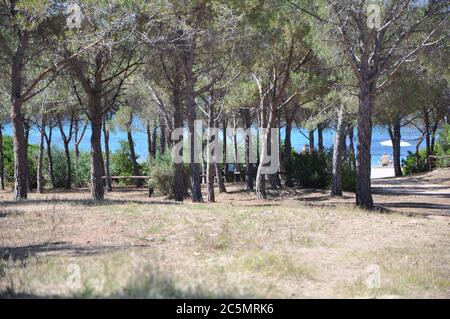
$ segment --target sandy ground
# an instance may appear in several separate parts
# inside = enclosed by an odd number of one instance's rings
[[[324,297],[429,298],[450,298],[450,170],[441,170],[428,174],[398,179],[381,179],[374,181],[375,201],[382,210],[373,212],[362,211],[354,207],[354,195],[348,193],[341,199],[330,198],[329,192],[303,189],[271,191],[267,201],[257,200],[252,192],[243,191],[243,184],[228,184],[228,194],[217,194],[217,204],[174,203],[159,196],[147,198],[145,189],[122,188],[106,195],[108,200],[98,203],[91,201],[87,190],[39,194],[32,193],[26,202],[12,202],[10,193],[0,193],[0,297],[21,294],[33,297],[66,296],[183,297],[218,297],[320,298]],[[74,269],[79,269],[82,277],[80,287],[67,284]]]
[[[374,179],[385,178],[390,177],[394,177],[395,175],[394,168],[392,167],[372,167],[371,170],[371,178]]]

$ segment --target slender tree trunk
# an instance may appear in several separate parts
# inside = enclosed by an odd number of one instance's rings
[[[104,142],[105,154],[105,164],[104,162],[106,180],[105,181],[106,185],[106,189],[109,193],[110,192],[114,189],[112,189],[112,184],[110,170],[110,157],[109,136],[109,130],[107,126],[106,119],[106,113],[103,117],[103,126],[102,124]]]
[[[211,132],[214,127],[214,102],[209,104],[208,124],[209,130],[208,134],[207,157],[207,166],[206,170],[207,180],[207,202],[215,202],[214,183],[214,176],[215,164],[217,163],[216,156],[213,156],[211,148],[211,145],[214,140],[218,138],[215,135],[213,140],[212,132]],[[217,152],[216,148],[213,152]]]
[[[363,83],[360,85],[358,119],[358,135],[357,158],[357,175],[356,198],[356,204],[361,207],[367,209],[373,209],[373,203],[371,185],[371,151],[372,129],[372,120],[373,98],[371,94],[373,91],[374,84]]]
[[[54,172],[54,168],[53,161],[51,145],[52,141],[53,128],[50,122],[49,128],[49,132],[48,134],[44,133],[45,139],[46,139],[47,149],[48,167],[48,171],[50,178],[51,186],[53,189],[56,188],[56,181]]]
[[[2,125],[0,125],[0,190],[5,190],[5,183],[4,164],[3,145],[3,136]]]
[[[31,126],[29,121],[27,120],[24,121],[25,133],[25,137],[26,157],[27,158],[26,165],[26,171],[27,179],[28,191],[31,192],[32,192],[33,186],[33,182],[31,177],[30,166],[28,158],[29,138]]]
[[[293,187],[294,185],[293,181],[292,180],[292,147],[291,141],[292,125],[292,120],[288,118],[286,118],[285,136],[284,147],[284,157],[283,155],[284,160],[286,175],[285,187]]]
[[[333,153],[332,172],[332,177],[331,196],[342,196],[342,175],[343,153],[343,146],[345,142],[345,133],[344,108],[341,104],[338,116],[338,120],[335,134],[334,139]]]
[[[127,129],[127,137],[129,145],[130,150],[130,154],[132,165],[133,171],[133,175],[137,176],[141,176],[140,170],[135,151],[134,143],[132,135],[131,129]],[[142,185],[142,180],[136,178],[135,183],[136,187],[141,187]]]
[[[318,139],[318,151],[319,153],[323,153],[324,152],[323,135],[323,125],[324,124],[320,123],[317,125]]]
[[[45,133],[45,116],[46,115],[42,114],[41,123],[40,128],[41,126],[40,134],[39,155],[38,159],[37,172],[37,190],[40,194],[44,192],[44,188],[43,167],[44,151]]]
[[[89,105],[88,105],[91,121],[91,140],[90,138],[91,146],[91,194],[94,200],[104,200],[104,190],[103,186],[104,184],[102,178],[104,171],[103,159],[102,152],[101,142],[102,126],[102,117],[103,119],[100,96],[97,94],[89,97]]]
[[[222,122],[223,129],[222,133],[223,133],[222,137],[223,141],[223,160],[224,174],[224,178],[226,182],[227,175],[229,170],[228,171],[227,154],[227,120],[224,118]]]
[[[429,166],[429,156],[432,155],[431,142],[430,122],[429,114],[428,111],[425,110],[423,113],[424,119],[425,128],[425,132],[426,152],[426,162]]]
[[[14,195],[16,200],[27,199],[28,188],[27,177],[27,162],[26,143],[24,127],[24,117],[22,111],[22,104],[23,102],[21,97],[23,85],[23,77],[22,75],[25,55],[28,45],[29,39],[29,35],[27,31],[19,31],[19,39],[17,49],[12,57],[11,74],[11,118],[13,130],[14,158]]]
[[[215,172],[217,177],[219,189],[219,193],[226,193],[226,189],[224,181],[222,172],[220,168],[220,163],[216,160],[214,164]],[[219,131],[219,122],[217,121],[215,121],[214,126],[215,124],[217,135]],[[214,138],[218,139],[219,137],[217,136]]]
[[[240,180],[240,165],[238,157],[238,153],[237,136],[237,132],[238,122],[239,122],[236,118],[236,114],[233,118],[233,149],[234,169],[234,182],[239,182]]]
[[[270,126],[272,113],[270,113],[269,119],[267,122],[268,124],[266,125],[266,109],[263,100],[260,103],[260,131],[259,135],[260,145],[260,158],[256,178],[256,195],[258,199],[267,199],[267,196],[265,186],[265,177],[263,173],[264,165],[266,161],[267,155],[267,149],[268,131],[270,130]],[[265,128],[267,125],[265,133],[263,133]]]
[[[315,151],[315,147],[314,134],[314,130],[310,129],[312,130],[309,130],[309,152],[312,153]]]
[[[64,130],[63,123],[59,117],[58,120],[58,125],[63,142],[64,149],[66,161],[66,170],[65,189],[71,189],[72,183],[72,168],[71,163],[70,146],[70,141],[72,137],[72,136],[73,115],[71,118],[70,127],[68,135],[65,134]]]
[[[157,145],[156,140],[157,142],[157,127],[156,122],[155,124],[152,131],[152,143],[151,148],[152,146],[150,154],[152,158],[156,158]]]
[[[353,169],[356,169],[356,157],[354,143],[354,129],[353,125],[350,125],[348,128],[349,145],[350,153],[351,154],[349,154]],[[347,143],[343,144],[346,145],[346,144]]]
[[[160,125],[160,153],[161,155],[165,154],[166,148],[166,127],[165,120],[161,115],[159,119]]]
[[[192,202],[203,202],[201,190],[201,168],[200,164],[195,162],[196,161],[195,136],[195,130],[196,110],[194,82],[192,67],[191,61],[187,74],[186,85],[186,102],[188,117],[188,126],[190,137],[190,173],[192,189]]]
[[[254,170],[254,166],[250,159],[251,145],[251,130],[250,132],[252,122],[249,108],[241,108],[244,126],[248,133],[245,136],[245,155],[246,177],[245,176],[246,183],[246,190],[253,190],[254,186],[253,178]]]
[[[180,63],[176,57],[175,68],[175,72],[173,80],[173,86],[172,90],[174,110],[174,129],[179,129],[183,127],[183,105],[181,89],[182,81],[181,67]],[[181,163],[174,163],[174,197],[175,201],[182,202],[187,191],[184,178],[184,169],[182,161]],[[176,144],[183,143],[183,136],[181,133],[173,142]],[[183,158],[183,148],[181,148],[179,156]]]
[[[146,127],[147,141],[147,145],[148,157],[150,158],[152,151],[152,143],[151,128],[149,123],[148,121]]]
[[[75,168],[75,185],[79,186],[78,185],[78,166],[80,154],[79,146],[83,138],[87,128],[87,121],[84,126],[80,136],[79,135],[79,124],[78,119],[75,123],[74,130],[74,148],[75,162],[74,160],[75,165],[74,170]]]
[[[395,176],[398,177],[402,176],[400,153],[401,131],[401,127],[400,118],[397,117],[394,121],[394,123],[393,127],[389,126],[388,130],[391,140],[393,147],[393,157]]]

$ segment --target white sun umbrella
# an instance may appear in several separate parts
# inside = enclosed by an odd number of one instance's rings
[[[392,147],[393,145],[391,140],[387,140],[379,143],[384,146],[388,146]],[[400,141],[400,147],[407,147],[411,146],[411,144],[405,141]]]

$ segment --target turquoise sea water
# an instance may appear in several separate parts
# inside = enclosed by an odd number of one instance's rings
[[[372,167],[378,167],[381,156],[385,153],[392,156],[392,147],[381,146],[380,142],[389,140],[389,135],[387,129],[381,126],[375,126],[373,130],[372,143],[371,152],[372,150]],[[147,158],[147,137],[143,126],[139,123],[135,123],[133,135],[136,146],[136,151],[142,161]],[[408,151],[414,152],[417,139],[420,135],[417,129],[406,127],[402,129],[402,140],[409,142],[412,146],[401,148],[401,154],[402,158],[406,158]],[[307,138],[302,134],[308,135],[307,130],[302,130],[303,134],[297,129],[293,129],[292,134],[292,146],[297,151],[301,151],[304,145],[309,143]],[[121,140],[126,140],[126,133],[121,131],[116,130],[110,133],[110,144],[111,152],[119,148]],[[332,146],[334,131],[328,129],[323,132],[324,147],[328,148]],[[80,145],[80,149],[86,151],[90,150],[90,129],[88,128],[83,140]],[[59,130],[55,127],[53,135],[53,144],[62,148],[62,142]],[[30,143],[35,144],[39,144],[39,133],[37,129],[33,129],[30,133]],[[11,127],[7,126],[4,131],[4,135],[11,135],[12,131]],[[285,132],[282,128],[281,133],[282,140]],[[317,145],[317,131],[315,134],[315,142]],[[355,148],[356,146],[356,136],[355,138]],[[231,140],[227,142],[231,144]],[[237,141],[241,143],[242,141]]]

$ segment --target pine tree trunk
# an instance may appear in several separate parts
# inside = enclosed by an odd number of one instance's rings
[[[354,143],[354,129],[353,125],[350,125],[348,128],[349,145],[350,153],[351,154],[349,154],[353,169],[356,169],[356,157]],[[344,145],[346,145],[345,143]]]
[[[174,110],[174,129],[178,129],[183,127],[183,105],[181,89],[182,82],[181,65],[176,57],[175,68],[175,72],[173,80],[173,86],[172,90]],[[184,179],[184,168],[183,163],[174,163],[174,197],[175,201],[182,202],[187,191]],[[172,141],[176,144],[183,143],[183,136],[180,134],[175,141]],[[180,151],[179,156],[183,157],[183,147]]]
[[[110,172],[110,157],[109,136],[109,130],[107,126],[106,119],[106,114],[103,118],[103,126],[102,124],[104,142],[105,154],[105,161],[104,165],[105,169],[105,173],[106,181],[105,179],[106,188],[107,192],[111,192],[113,190],[112,188],[112,184]]]
[[[44,145],[45,139],[44,135],[45,131],[45,116],[46,115],[42,114],[41,125],[40,137],[39,152],[38,162],[37,169],[37,190],[40,194],[44,192],[44,186],[43,169],[44,149]]]
[[[309,130],[309,152],[312,153],[315,151],[315,147],[314,134],[314,130]]]
[[[53,189],[56,188],[56,181],[54,172],[54,168],[53,161],[51,145],[52,141],[53,128],[50,123],[49,127],[49,131],[48,135],[44,134],[46,140],[47,148],[48,167],[48,171],[50,178],[51,186]]]
[[[372,86],[375,84],[362,83],[360,86],[358,120],[358,127],[357,164],[357,174],[356,197],[356,204],[360,207],[367,209],[373,209],[373,203],[371,185],[371,151],[372,129],[372,120],[373,98],[371,94],[373,91]]]
[[[91,158],[91,195],[94,200],[104,200],[104,181],[101,179],[104,174],[104,169],[101,143],[102,125],[102,120],[103,118],[101,101],[99,93],[89,96],[88,107],[91,123],[91,136],[90,140],[91,148],[90,152]],[[99,88],[97,92],[102,92]]]
[[[194,85],[195,85],[192,72],[192,68],[190,68],[187,73],[188,75],[186,81],[186,104],[188,116],[188,126],[190,137],[190,166],[189,164],[192,189],[192,202],[203,202],[202,194],[201,189],[201,168],[200,164],[195,162],[196,161],[195,154],[196,151],[195,146],[195,127],[196,113],[195,92]]]
[[[147,147],[148,157],[150,158],[152,150],[152,143],[151,130],[150,125],[148,122],[146,126],[147,143]]]
[[[400,148],[401,136],[401,126],[400,119],[397,117],[394,122],[394,123],[393,127],[389,127],[388,130],[391,140],[393,147],[393,157],[395,176],[398,177],[402,176]]]
[[[27,31],[19,31],[19,39],[17,48],[12,59],[11,72],[11,118],[13,130],[14,158],[14,195],[16,200],[27,199],[28,188],[27,173],[27,162],[26,143],[24,127],[24,117],[22,111],[22,101],[21,97],[23,85],[23,78],[22,74],[26,50],[27,50],[29,39],[29,35]]]
[[[152,146],[150,154],[153,159],[156,158],[157,146],[157,142],[156,144],[157,138],[157,127],[156,122],[155,124],[152,131],[152,143],[151,148]]]
[[[250,146],[251,140],[251,134],[250,130],[251,126],[251,122],[250,109],[246,108],[241,108],[245,128],[248,132],[245,137],[245,154],[246,176],[246,189],[249,190],[253,190],[254,186],[253,177],[254,172],[254,168],[253,163],[250,163],[250,151],[251,144]]]
[[[288,187],[293,187],[294,185],[293,181],[292,180],[292,149],[291,138],[292,126],[292,122],[290,119],[286,119],[285,135],[284,148],[284,156],[283,156],[285,167],[286,173],[286,177],[285,186]]]
[[[30,192],[32,192],[33,186],[32,178],[31,177],[30,166],[28,158],[29,138],[31,126],[28,120],[26,120],[24,121],[25,133],[25,139],[26,159],[27,157],[26,166],[26,171],[28,190]]]
[[[3,136],[2,125],[0,125],[0,190],[5,190],[5,183],[4,164],[3,145]]]
[[[343,146],[345,142],[345,129],[344,113],[343,104],[340,107],[334,140],[333,150],[332,171],[332,177],[331,196],[342,196],[342,175],[343,153]]]
[[[220,168],[220,165],[218,161],[215,161],[214,165],[215,173],[217,177],[218,185],[219,189],[219,193],[226,193],[226,187],[224,181],[222,172]],[[217,130],[216,131],[217,135],[219,131],[219,122],[217,121],[215,121],[214,125]],[[218,139],[219,137],[217,136],[214,138]]]
[[[227,180],[227,176],[229,169],[229,167],[227,161],[227,121],[225,118],[222,122],[223,129],[222,133],[223,133],[222,137],[223,143],[223,161],[224,173],[224,177],[225,181]]]
[[[324,152],[323,135],[323,125],[324,124],[320,123],[317,125],[318,139],[318,151],[319,153],[323,153]]]
[[[165,153],[166,149],[166,127],[165,120],[161,115],[159,119],[160,123],[160,154],[162,155]]]
[[[212,144],[218,137],[214,135],[212,131],[215,126],[214,121],[215,112],[214,109],[214,102],[209,104],[208,120],[208,124],[209,130],[208,134],[207,155],[207,164],[206,173],[207,179],[207,202],[215,202],[214,184],[215,168],[216,161],[217,156],[213,156],[211,147],[213,147]],[[214,149],[214,152],[217,152],[217,149]]]

